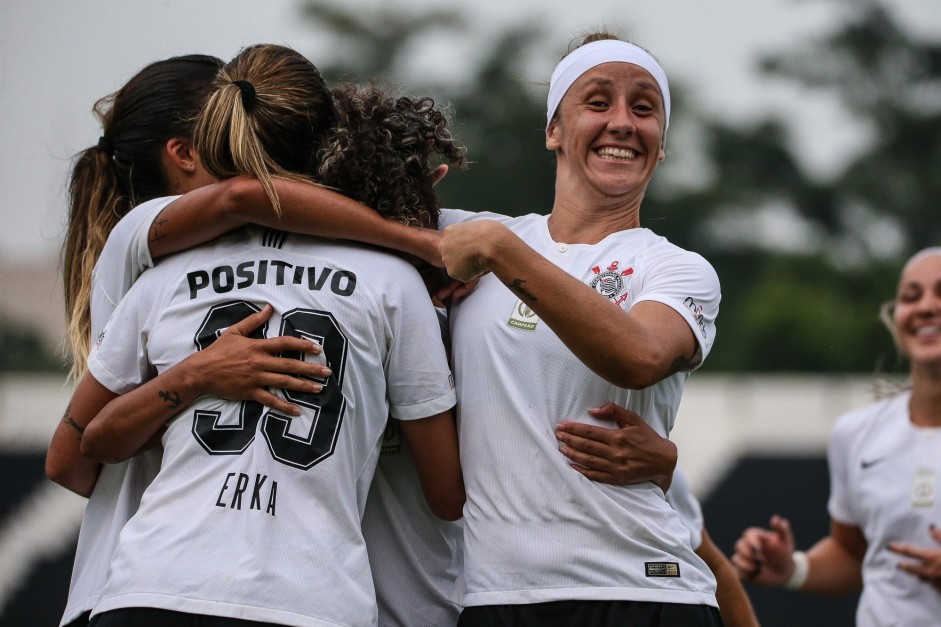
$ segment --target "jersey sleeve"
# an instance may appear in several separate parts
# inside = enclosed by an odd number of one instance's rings
[[[446,227],[455,224],[487,219],[497,221],[503,223],[512,219],[513,217],[498,213],[485,211],[477,212],[458,209],[441,208],[438,229],[442,230]]]
[[[451,409],[456,403],[454,381],[449,368],[436,311],[419,275],[413,268],[403,266],[402,276],[396,282],[396,289],[385,292],[385,310],[389,323],[392,341],[385,365],[391,415],[401,421],[430,417]]]
[[[681,315],[693,332],[698,344],[698,349],[693,359],[693,369],[698,368],[709,354],[714,342],[716,329],[715,325],[721,296],[718,276],[712,266],[700,255],[677,248],[671,252],[659,255],[651,261],[645,271],[645,276],[640,293],[635,296],[634,302],[653,301],[667,305]]]
[[[91,298],[91,323],[92,337],[97,338],[117,305],[144,270],[154,265],[149,249],[148,236],[151,224],[159,213],[179,195],[154,199],[143,203],[135,207],[122,218],[111,232],[93,271],[93,284]]]
[[[148,329],[153,325],[151,318],[156,315],[157,294],[161,292],[159,282],[151,281],[146,273],[131,288],[118,305],[98,336],[87,362],[89,371],[97,381],[116,394],[124,394],[156,375],[148,355],[147,348]]]
[[[861,518],[856,514],[850,489],[851,481],[850,472],[852,457],[852,436],[855,431],[852,424],[853,414],[847,414],[838,419],[835,424],[828,443],[828,451],[827,455],[830,478],[830,495],[828,501],[828,512],[833,520],[849,525],[861,526]]]

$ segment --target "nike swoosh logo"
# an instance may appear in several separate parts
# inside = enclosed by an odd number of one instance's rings
[[[881,457],[870,460],[861,460],[861,469],[865,470],[874,465],[878,463],[884,459],[884,457]]]

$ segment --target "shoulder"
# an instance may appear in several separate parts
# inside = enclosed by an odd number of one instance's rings
[[[439,231],[450,225],[479,220],[492,220],[507,224],[521,219],[499,213],[487,211],[472,211],[457,209],[442,208],[440,213],[439,226]]]
[[[834,444],[851,445],[868,437],[873,432],[892,427],[897,422],[896,418],[904,419],[907,415],[907,400],[909,396],[908,391],[881,400],[866,406],[849,411],[841,415],[835,422],[832,430],[831,439]]]

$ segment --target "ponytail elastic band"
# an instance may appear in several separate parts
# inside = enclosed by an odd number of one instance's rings
[[[256,92],[254,87],[250,82],[243,80],[236,80],[232,82],[240,89],[242,104],[246,111],[250,111],[256,102]]]
[[[109,157],[113,157],[114,149],[113,144],[104,136],[100,136],[97,145],[97,147],[104,151]]]

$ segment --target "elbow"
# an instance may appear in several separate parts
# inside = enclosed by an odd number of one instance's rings
[[[116,463],[127,460],[131,455],[122,455],[117,451],[111,450],[105,444],[103,438],[99,437],[97,430],[92,430],[91,424],[83,436],[80,447],[81,455],[100,463]]]
[[[85,477],[71,465],[55,458],[55,455],[47,455],[45,466],[45,474],[49,480],[77,494],[86,498],[90,496],[97,480],[97,469],[94,473],[90,472]]]
[[[613,359],[608,363],[617,364],[615,368],[610,368],[604,373],[598,373],[610,383],[619,387],[629,389],[643,389],[651,386],[665,378],[675,370],[669,365],[667,356],[660,349],[651,349],[624,356],[619,359]]]
[[[227,212],[235,215],[244,216],[253,208],[263,205],[270,207],[270,202],[259,181],[251,176],[240,176],[225,180],[222,194],[219,203]]]
[[[433,514],[440,519],[447,521],[455,521],[460,519],[463,515],[463,510],[465,502],[465,495],[462,488],[458,494],[450,495],[442,498],[438,498],[427,501]]]

